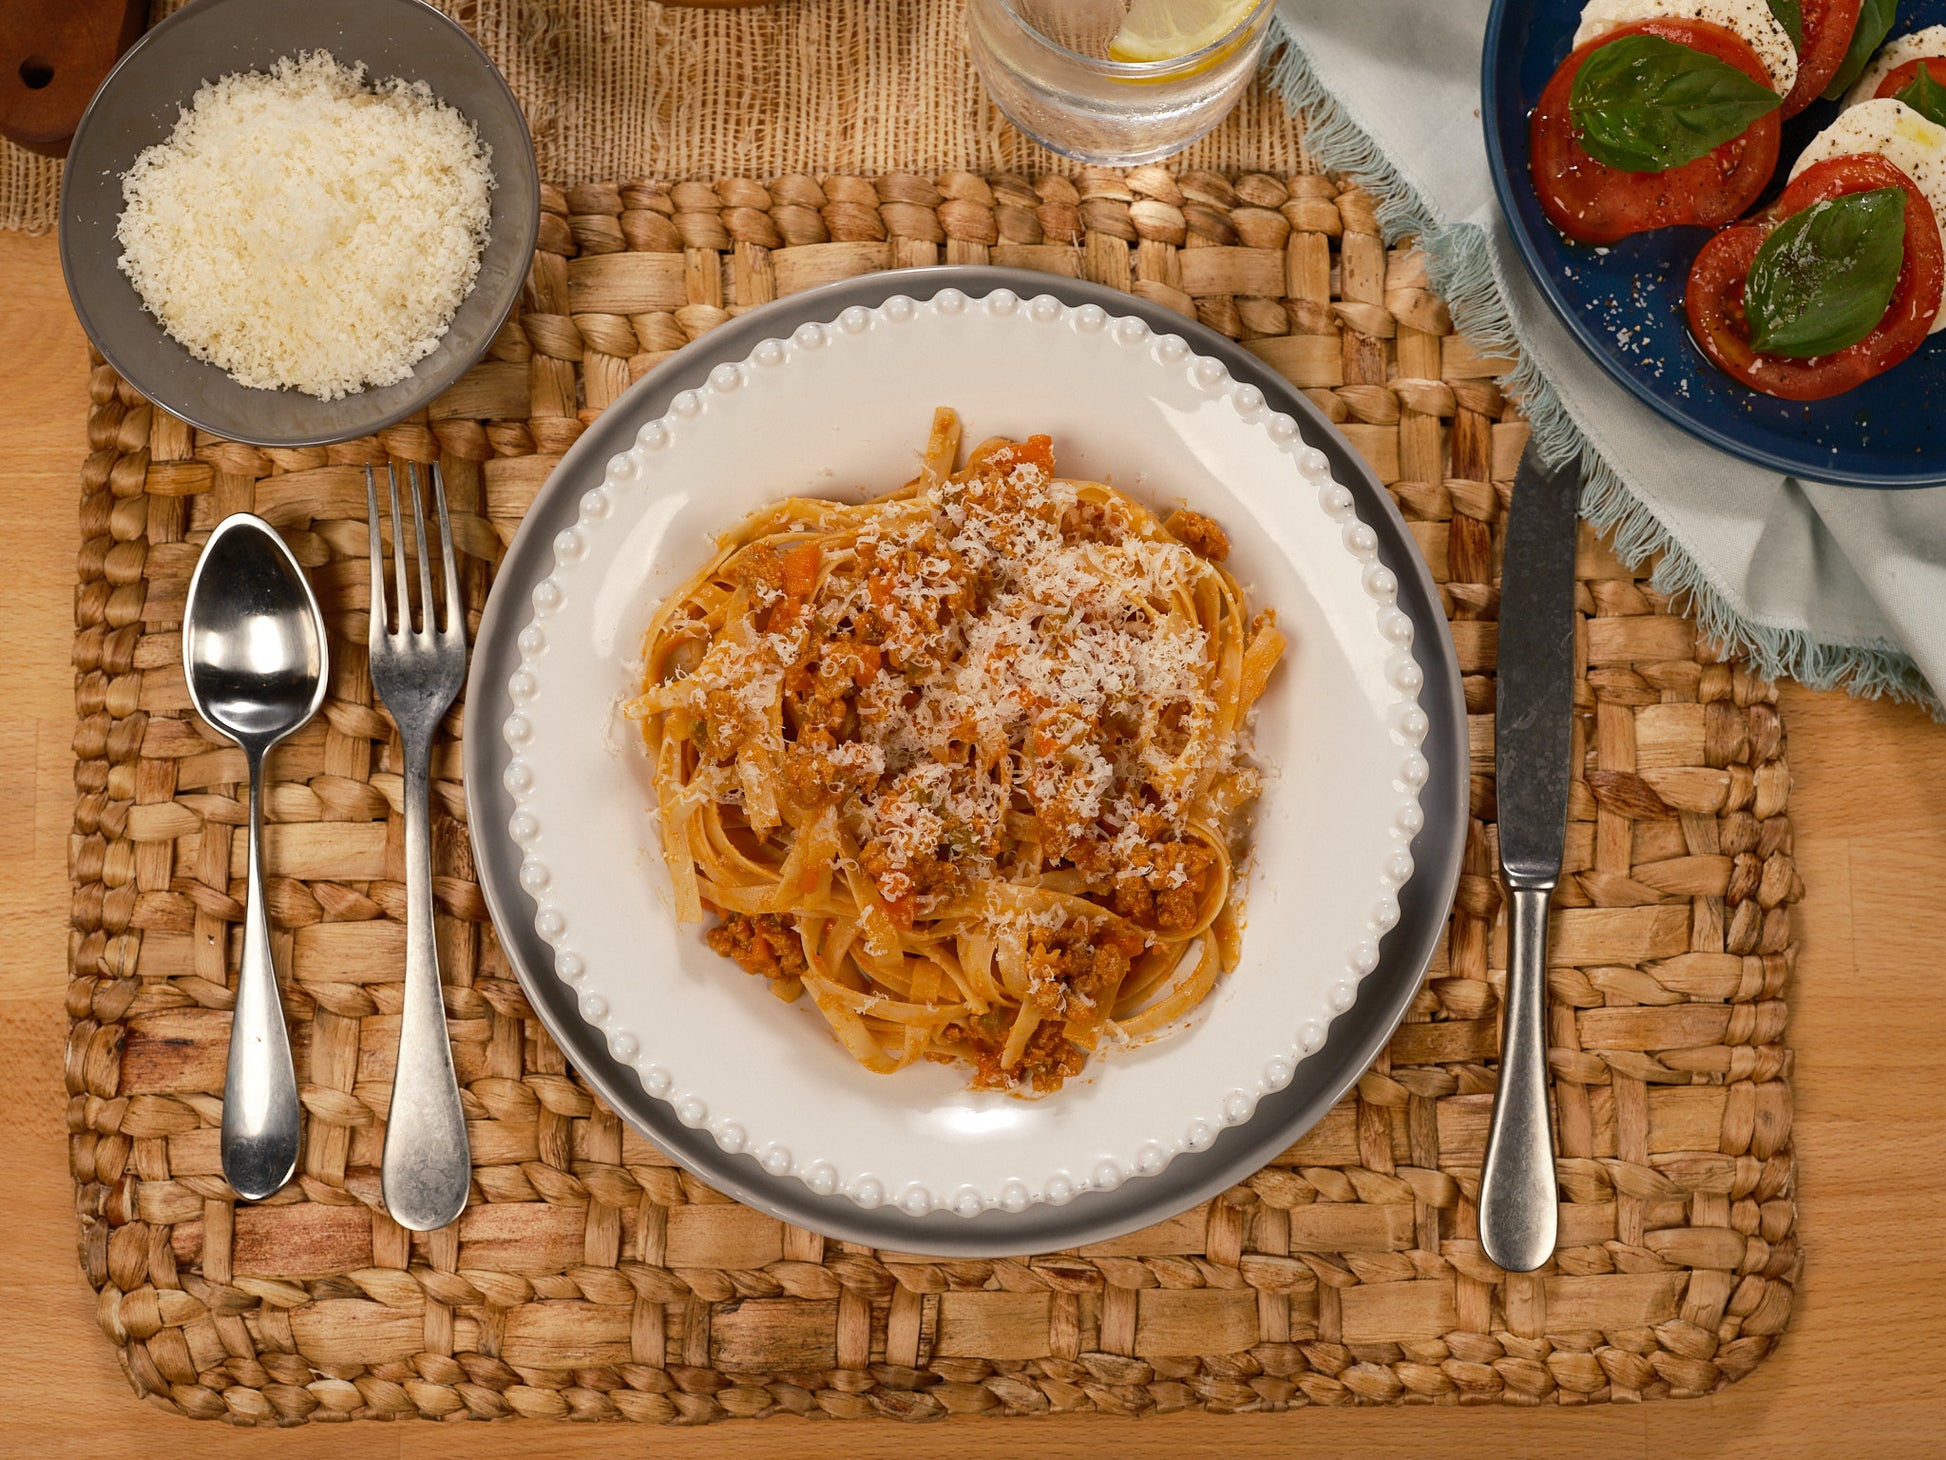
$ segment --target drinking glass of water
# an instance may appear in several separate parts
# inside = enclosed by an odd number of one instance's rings
[[[968,0],[968,40],[977,68],[992,101],[1018,128],[1056,152],[1092,163],[1129,167],[1174,153],[1211,130],[1233,107],[1255,71],[1273,8],[1272,0]]]

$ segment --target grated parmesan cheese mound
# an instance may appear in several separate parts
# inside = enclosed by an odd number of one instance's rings
[[[856,674],[848,739],[810,751],[848,775],[847,828],[870,853],[880,896],[895,902],[916,889],[912,873],[950,847],[956,864],[974,880],[1042,872],[1000,865],[1016,851],[1005,835],[1010,815],[1030,811],[1041,830],[1033,854],[1059,860],[1080,840],[1100,840],[1113,866],[1147,867],[1152,844],[1187,836],[1196,789],[1216,778],[1251,779],[1236,727],[1218,731],[1215,648],[1204,625],[1173,608],[1222,575],[1213,565],[1169,535],[1149,536],[1117,499],[1082,502],[1076,486],[1025,455],[1046,439],[997,451],[983,468],[931,484],[884,526],[873,522],[849,547],[829,549],[825,578],[802,607],[760,574],[740,578],[758,612],[786,611],[764,634],[718,637],[689,674],[664,692],[707,725],[704,739],[741,771],[748,758],[729,749],[781,733],[791,698],[815,695],[818,676],[807,672],[794,693],[791,667],[801,662],[850,666],[839,646],[856,640],[871,645],[870,671]]]
[[[424,82],[366,82],[363,64],[347,68],[322,50],[281,59],[266,73],[229,74],[200,87],[167,140],[143,151],[123,180],[119,265],[169,335],[251,388],[292,388],[326,400],[399,381],[436,348],[477,277],[490,217],[491,152],[462,113],[436,99]]]

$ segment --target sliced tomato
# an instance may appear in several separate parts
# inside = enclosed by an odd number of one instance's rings
[[[1923,343],[1940,306],[1946,266],[1939,229],[1925,196],[1903,171],[1875,153],[1832,158],[1808,169],[1753,221],[1723,230],[1704,246],[1691,271],[1685,293],[1685,310],[1692,334],[1711,360],[1738,381],[1766,394],[1792,400],[1819,400],[1847,391],[1907,358]],[[1823,357],[1800,359],[1759,353],[1752,348],[1743,299],[1751,265],[1762,243],[1782,221],[1822,200],[1891,186],[1905,189],[1904,262],[1885,314],[1867,338]]]
[[[1543,211],[1555,227],[1572,239],[1591,244],[1611,243],[1634,233],[1680,224],[1718,226],[1737,218],[1765,188],[1776,166],[1781,123],[1777,111],[1760,118],[1741,135],[1689,163],[1660,172],[1630,172],[1599,163],[1580,146],[1568,109],[1574,78],[1591,53],[1629,34],[1646,34],[1691,47],[1732,64],[1768,88],[1769,75],[1755,52],[1734,33],[1710,23],[1685,19],[1656,19],[1628,25],[1575,49],[1554,73],[1530,118],[1530,173]]]
[[[1842,65],[1858,22],[1862,0],[1800,0],[1803,38],[1799,46],[1797,79],[1781,110],[1786,119],[1806,109],[1829,85]]]
[[[1874,98],[1894,98],[1902,90],[1913,82],[1920,67],[1926,67],[1930,80],[1936,85],[1946,86],[1946,57],[1923,57],[1910,60],[1888,73],[1874,93]]]

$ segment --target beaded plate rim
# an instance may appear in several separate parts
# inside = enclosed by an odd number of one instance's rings
[[[1414,653],[1428,681],[1421,697],[1435,721],[1424,748],[1435,770],[1425,801],[1429,822],[1412,847],[1420,870],[1401,892],[1402,922],[1381,945],[1381,967],[1365,980],[1325,1056],[1300,1067],[1290,1086],[1264,1100],[1252,1122],[1220,1131],[1210,1151],[1183,1157],[1157,1178],[1109,1192],[1082,1193],[1069,1205],[963,1219],[944,1212],[914,1220],[895,1205],[870,1211],[771,1176],[751,1155],[731,1155],[640,1092],[639,1083],[576,1012],[571,989],[552,975],[551,950],[532,929],[511,840],[485,836],[474,841],[479,887],[515,976],[550,1035],[602,1099],[676,1162],[737,1202],[835,1238],[891,1250],[977,1258],[1025,1255],[1115,1238],[1213,1196],[1271,1160],[1327,1115],[1393,1037],[1446,937],[1449,913],[1461,878],[1469,815],[1468,723],[1461,669],[1438,585],[1394,500],[1352,442],[1289,380],[1232,341],[1161,303],[1095,282],[1005,265],[929,264],[868,271],[786,296],[726,322],[645,373],[636,384],[650,400],[702,385],[714,363],[739,359],[781,321],[797,322],[833,312],[839,301],[875,304],[910,288],[997,286],[1052,293],[1073,305],[1093,301],[1187,337],[1298,418],[1308,442],[1326,453],[1380,533],[1380,558],[1400,576],[1401,595],[1419,627]],[[574,521],[576,504],[570,481],[594,479],[607,458],[632,441],[632,432],[604,412],[554,466],[561,488],[544,487],[530,503],[501,560],[482,618],[465,698],[462,775],[470,827],[503,825],[513,808],[500,776],[509,752],[496,727],[512,709],[504,684],[516,660],[510,631],[488,633],[516,615],[551,562],[551,535]]]
[[[1291,463],[1296,480],[1315,489],[1317,511],[1339,526],[1339,546],[1358,563],[1358,586],[1371,602],[1376,637],[1359,651],[1382,656],[1389,695],[1383,726],[1397,754],[1378,899],[1344,960],[1345,973],[1317,1001],[1291,1013],[1295,1035],[1272,1035],[1255,1073],[1193,1103],[1173,1130],[1146,1128],[1086,1162],[1071,1159],[1022,1179],[955,1181],[949,1188],[898,1170],[855,1165],[780,1139],[745,1094],[746,1109],[705,1089],[681,1055],[677,1030],[656,1036],[617,1015],[594,981],[576,1000],[580,1018],[600,1031],[612,1056],[633,1073],[647,1095],[671,1107],[684,1125],[705,1130],[725,1152],[754,1154],[771,1176],[797,1178],[819,1196],[839,1195],[868,1210],[892,1203],[914,1218],[945,1210],[967,1219],[993,1210],[1016,1213],[1041,1202],[1061,1206],[1085,1191],[1111,1191],[1129,1179],[1156,1175],[1182,1153],[1207,1149],[1222,1128],[1248,1122],[1261,1098],[1289,1084],[1297,1064],[1324,1047],[1330,1022],[1356,1002],[1357,982],[1379,965],[1378,942],[1398,919],[1398,893],[1413,873],[1410,844],[1426,820],[1418,799],[1430,770],[1420,749],[1430,725],[1416,698],[1424,677],[1412,653],[1413,621],[1396,607],[1398,579],[1377,560],[1377,538],[1323,453],[1303,443],[1294,418],[1270,408],[1261,389],[1235,379],[1221,360],[1195,352],[1180,334],[1159,332],[1135,315],[1113,315],[1098,304],[1072,306],[1045,292],[1028,299],[1004,286],[976,299],[944,282],[923,302],[898,293],[874,308],[853,304],[827,323],[804,322],[788,338],[763,340],[739,363],[717,363],[701,386],[676,393],[665,413],[638,428],[631,448],[610,458],[600,483],[581,493],[576,523],[553,538],[553,569],[528,596],[532,611],[516,637],[521,657],[506,686],[516,708],[500,728],[512,755],[502,780],[516,802],[506,830],[522,851],[520,884],[534,906],[534,929],[552,947],[555,976],[577,986],[591,975],[557,891],[556,871],[536,849],[547,795],[535,777],[536,709],[547,681],[551,628],[579,593],[593,597],[590,539],[620,531],[608,524],[620,501],[649,475],[653,462],[726,415],[732,420],[794,363],[893,331],[924,315],[940,322],[970,313],[1012,322],[1001,328],[1056,329],[1099,341],[1089,347],[1142,353],[1193,395],[1229,401],[1247,431],[1254,427]]]

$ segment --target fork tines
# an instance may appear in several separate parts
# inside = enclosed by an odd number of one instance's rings
[[[465,641],[464,609],[458,589],[453,539],[441,470],[436,463],[429,467],[440,539],[445,604],[436,629],[434,622],[434,592],[417,462],[408,464],[412,522],[419,581],[419,633]],[[374,644],[384,637],[404,637],[415,633],[408,581],[407,553],[396,468],[388,461],[387,467],[398,619],[397,630],[390,630],[384,578],[383,554],[374,468],[366,465],[371,574],[370,635]]]

